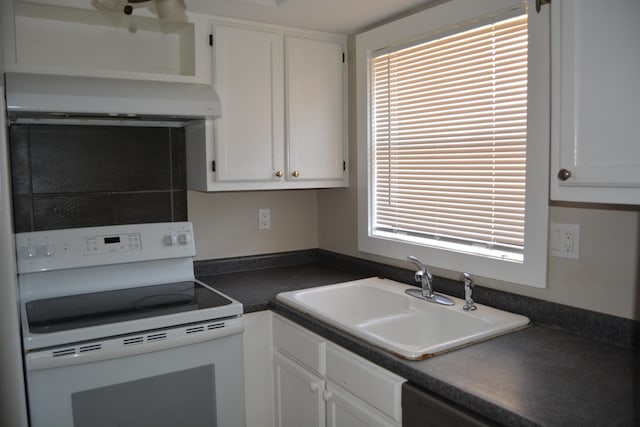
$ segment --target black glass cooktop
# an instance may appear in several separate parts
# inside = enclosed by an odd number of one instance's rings
[[[27,302],[26,308],[29,330],[33,333],[47,333],[163,315],[224,306],[232,303],[232,301],[193,281],[182,282],[84,294],[52,298]]]

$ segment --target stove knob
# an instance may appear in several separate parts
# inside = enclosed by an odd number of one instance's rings
[[[165,236],[164,241],[167,246],[172,246],[176,244],[177,242],[177,236],[173,234]]]
[[[38,248],[38,250],[39,254],[43,256],[48,257],[53,256],[55,253],[55,246],[53,245],[43,245]]]
[[[192,239],[190,234],[186,233],[184,234],[180,234],[178,237],[178,242],[182,245],[186,245],[190,243]]]
[[[27,258],[34,258],[37,256],[38,252],[37,247],[35,246],[29,246],[25,248],[25,254]]]

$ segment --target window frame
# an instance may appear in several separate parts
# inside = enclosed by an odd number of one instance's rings
[[[369,86],[370,70],[369,65],[373,52],[392,46],[402,45],[413,40],[423,39],[433,33],[450,33],[458,25],[464,22],[463,31],[475,20],[522,5],[523,0],[479,0],[472,2],[461,0],[452,0],[376,28],[356,36],[356,74],[358,186],[358,249],[363,252],[401,260],[405,260],[408,255],[416,256],[428,265],[455,272],[467,272],[478,276],[537,287],[546,287],[548,234],[548,201],[550,104],[549,19],[548,8],[544,8],[540,14],[536,14],[534,0],[528,0],[529,73],[527,147],[525,219],[525,243],[522,262],[516,262],[394,240],[383,235],[375,236],[372,229],[372,160]]]

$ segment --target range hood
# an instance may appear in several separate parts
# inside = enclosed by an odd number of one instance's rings
[[[18,73],[5,73],[5,85],[7,109],[11,123],[114,124],[152,126],[160,124],[166,126],[181,126],[193,120],[219,117],[221,113],[220,101],[212,86],[198,84],[73,76]]]

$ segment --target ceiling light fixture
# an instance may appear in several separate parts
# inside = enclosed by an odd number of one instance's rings
[[[186,6],[183,0],[154,0],[157,14],[160,19],[177,20],[186,20],[185,14]]]
[[[126,15],[132,15],[135,6],[144,3],[151,3],[149,9],[161,19],[182,22],[187,22],[185,11],[186,7],[184,0],[91,0],[92,7],[102,11],[115,12],[121,11]]]

